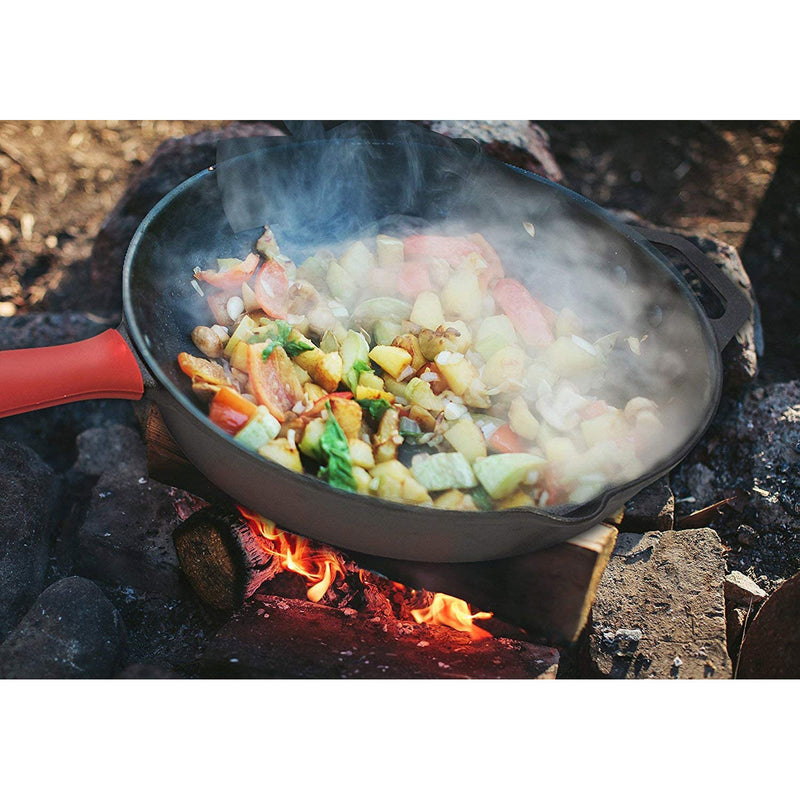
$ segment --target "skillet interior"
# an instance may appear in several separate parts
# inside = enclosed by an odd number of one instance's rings
[[[705,429],[719,398],[719,359],[708,324],[698,303],[666,260],[634,234],[588,201],[543,179],[486,159],[465,161],[460,151],[417,145],[410,159],[408,146],[335,141],[280,145],[239,158],[237,167],[253,178],[245,209],[224,208],[223,193],[227,186],[217,170],[202,172],[169,194],[147,217],[134,238],[126,258],[123,287],[126,317],[137,349],[167,391],[167,421],[180,444],[204,472],[227,492],[286,526],[339,546],[399,558],[452,561],[483,560],[530,550],[568,538],[595,522],[683,457]],[[254,455],[218,433],[195,403],[176,361],[177,352],[192,348],[189,334],[195,325],[208,323],[208,308],[190,284],[192,268],[211,265],[217,257],[240,256],[249,251],[259,231],[254,228],[237,229],[256,220],[270,223],[283,249],[298,261],[318,243],[346,239],[391,215],[419,218],[435,224],[459,219],[467,230],[502,233],[491,238],[507,271],[556,308],[568,301],[579,315],[595,313],[600,306],[611,319],[625,315],[627,324],[644,330],[652,323],[655,303],[661,329],[672,350],[683,355],[679,387],[681,412],[688,416],[671,452],[638,481],[610,490],[581,507],[546,511],[526,509],[476,514],[418,509],[340,492],[311,477],[297,476]],[[330,174],[331,164],[356,164],[320,188],[313,176]],[[650,394],[659,375],[633,373],[641,393]],[[370,158],[350,162],[352,148],[368,148]],[[537,234],[532,241],[521,223],[534,220]],[[312,498],[323,507],[299,510],[290,504],[306,505]],[[373,530],[376,512],[381,514],[381,530]],[[226,459],[228,474],[219,474]]]

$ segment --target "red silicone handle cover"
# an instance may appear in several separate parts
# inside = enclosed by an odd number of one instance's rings
[[[92,338],[78,342],[56,346],[0,352],[0,417],[3,417],[81,400],[102,398],[139,399],[143,393],[143,380],[136,360],[122,336],[115,330],[109,330]]]

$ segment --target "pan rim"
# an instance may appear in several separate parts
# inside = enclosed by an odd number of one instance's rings
[[[722,393],[721,357],[710,322],[699,301],[682,275],[666,257],[640,234],[607,210],[576,192],[539,175],[482,154],[480,158],[542,184],[579,205],[645,252],[670,274],[698,320],[711,361],[711,396],[706,405],[705,414],[683,446],[639,478],[612,487],[579,506],[523,507],[477,512],[482,516],[495,518],[526,515],[578,531],[602,519],[620,504],[673,469],[684,460],[705,434],[715,415]],[[180,183],[158,201],[139,224],[127,248],[122,271],[122,294],[124,319],[138,354],[156,380],[196,423],[214,432],[220,440],[244,454],[259,470],[284,474],[287,469],[253,453],[214,425],[164,372],[153,355],[138,322],[132,296],[131,279],[136,252],[150,225],[173,201],[201,180],[213,178],[217,166],[211,165]],[[476,512],[414,506],[339,489],[303,472],[294,476],[307,485],[326,490],[350,503],[364,504],[377,509],[401,505],[411,514],[426,517],[431,513],[448,514],[451,519],[474,517]],[[391,140],[314,139],[300,142],[291,140],[268,147],[270,151],[320,146],[400,146]],[[447,152],[448,148],[428,143],[416,143],[415,148],[435,149]],[[251,157],[261,149],[238,155],[234,160]],[[558,513],[562,508],[571,510]]]

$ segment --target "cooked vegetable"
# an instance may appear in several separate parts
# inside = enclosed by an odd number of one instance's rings
[[[475,511],[586,502],[612,483],[640,475],[643,455],[665,433],[659,407],[650,397],[620,397],[620,386],[605,378],[616,360],[608,356],[630,333],[596,331],[571,308],[549,308],[518,281],[506,276],[498,254],[482,235],[454,236],[420,234],[401,239],[383,234],[312,254],[298,268],[280,249],[269,226],[244,259],[224,258],[195,276],[218,289],[205,294],[213,318],[192,330],[192,343],[206,358],[180,353],[179,368],[191,378],[193,392],[208,409],[209,419],[247,448],[296,472],[307,470],[335,487],[396,501],[452,510]],[[635,331],[638,343],[647,332]]]

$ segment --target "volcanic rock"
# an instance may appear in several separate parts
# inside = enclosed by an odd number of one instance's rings
[[[181,522],[176,503],[189,501],[186,493],[148,478],[144,446],[136,433],[120,426],[87,432],[81,439],[77,465],[90,470],[107,466],[92,491],[89,507],[78,535],[76,570],[79,574],[108,583],[122,584],[169,597],[179,596],[182,590],[177,557],[172,542],[172,531]],[[119,460],[114,460],[112,453],[121,453]],[[98,455],[105,449],[109,458]]]
[[[725,613],[723,595],[724,564],[720,540],[713,530],[706,528],[678,531],[655,531],[642,534],[620,533],[614,552],[598,589],[589,636],[589,655],[594,672],[606,677],[621,678],[726,678],[731,676],[731,666],[726,647]]]
[[[530,171],[556,182],[563,181],[563,174],[551,150],[549,136],[539,125],[523,120],[499,121],[482,121],[446,120],[423,123],[433,131],[452,138],[463,138],[472,139],[482,144],[488,154],[502,161]]]
[[[800,626],[797,621],[800,616],[800,573],[797,573],[778,588],[764,603],[747,630],[741,645],[737,677],[770,679],[781,678],[800,678]]]
[[[58,495],[58,482],[53,472],[34,452],[24,445],[0,440],[0,642],[20,620],[44,587],[50,545],[52,537],[52,523]]]
[[[674,498],[667,477],[662,477],[638,493],[626,504],[624,517],[621,526],[625,531],[641,533],[652,530],[668,530],[672,528],[674,521]]]
[[[0,678],[110,678],[117,672],[123,660],[125,640],[124,626],[118,612],[96,585],[90,581],[77,577],[69,577],[61,580],[47,588],[15,629],[0,647]]]

